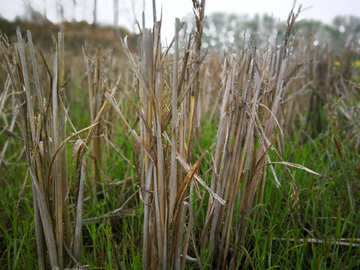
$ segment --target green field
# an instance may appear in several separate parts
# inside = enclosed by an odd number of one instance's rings
[[[221,49],[202,47],[205,17],[201,4],[194,1],[195,27],[191,35],[186,35],[180,22],[175,19],[174,40],[168,47],[163,47],[160,34],[161,22],[155,22],[152,29],[143,28],[138,36],[121,29],[115,31],[109,27],[92,28],[85,23],[68,23],[63,27],[52,25],[47,36],[40,27],[24,23],[15,31],[16,23],[1,22],[7,28],[0,36],[0,269],[356,269],[360,268],[360,90],[359,47],[357,39],[337,35],[337,44],[315,44],[310,36],[298,34],[297,11],[291,12],[274,44],[253,33],[225,52]]]

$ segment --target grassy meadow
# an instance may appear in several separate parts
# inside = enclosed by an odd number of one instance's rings
[[[335,53],[326,45],[318,45],[296,32],[298,9],[290,11],[284,35],[276,38],[279,45],[259,46],[255,34],[248,38],[243,46],[224,53],[202,46],[205,1],[193,0],[195,29],[187,36],[179,19],[174,20],[174,40],[165,48],[160,33],[162,21],[155,21],[152,29],[139,25],[141,36],[106,28],[93,29],[84,23],[67,23],[65,27],[53,26],[47,33],[38,26],[32,32],[9,25],[0,38],[0,269],[356,269],[360,268],[360,73],[357,39],[343,40],[342,50]]]

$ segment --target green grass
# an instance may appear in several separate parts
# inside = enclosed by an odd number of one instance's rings
[[[247,233],[247,238],[242,259],[237,264],[247,269],[253,267],[257,269],[353,269],[360,266],[360,261],[355,259],[360,255],[360,247],[350,247],[330,243],[343,238],[357,239],[359,235],[360,210],[358,204],[360,181],[356,166],[359,155],[352,151],[349,145],[343,145],[344,160],[340,158],[331,135],[327,134],[320,134],[318,138],[312,141],[308,140],[304,145],[298,140],[299,134],[291,138],[293,144],[286,143],[283,159],[309,168],[323,175],[322,177],[312,175],[305,171],[293,168],[291,170],[299,190],[299,203],[294,206],[291,198],[292,188],[290,177],[286,174],[282,165],[274,165],[277,176],[282,186],[277,188],[270,169],[266,170],[268,177],[265,188],[263,203],[254,208],[249,221],[250,227]],[[202,149],[208,149],[214,141],[215,136],[216,124],[204,124],[199,140],[199,144]],[[198,222],[195,227],[202,229],[205,213],[202,209]],[[207,259],[203,258],[204,269],[212,269],[211,262],[207,264]],[[200,200],[194,194],[195,212]],[[313,243],[311,239],[329,239],[319,243]],[[355,201],[352,206],[349,199],[349,193]],[[275,155],[270,153],[272,161],[277,161]],[[239,247],[233,247],[233,252],[240,252]],[[205,164],[200,171],[204,172],[208,169]]]
[[[275,169],[282,186],[279,190],[270,178],[265,187],[264,203],[252,211],[259,217],[256,221],[248,220],[250,225],[246,244],[247,256],[243,256],[243,263],[248,266],[252,265],[257,269],[353,269],[359,265],[360,248],[334,245],[327,243],[304,243],[298,239],[319,238],[357,238],[360,218],[359,208],[352,209],[348,199],[347,184],[358,187],[359,183],[355,181],[355,176],[351,177],[346,171],[355,172],[354,163],[357,156],[353,154],[343,161],[339,160],[329,138],[325,137],[314,142],[309,141],[304,145],[294,148],[298,149],[293,154],[291,147],[287,144],[283,159],[305,166],[325,175],[325,177],[317,177],[300,170],[292,169],[299,191],[299,204],[294,208],[289,197],[291,193],[291,184],[288,176],[284,174],[281,165],[276,165]],[[141,241],[142,221],[139,197],[135,197],[126,208],[136,207],[140,211],[135,215],[112,220],[100,219],[99,223],[86,225],[83,235],[84,246],[83,253],[84,264],[95,266],[106,266],[105,270],[117,268],[116,255],[127,269],[139,269],[141,265]],[[8,269],[36,268],[35,243],[31,193],[28,182],[24,196],[17,209],[16,204],[18,197],[20,182],[8,183],[1,191],[1,210],[3,217],[0,222],[2,233],[2,265]],[[124,201],[117,197],[122,187],[118,187],[104,194],[107,195],[94,206],[86,205],[84,218],[98,217],[120,207]],[[111,175],[120,179],[127,168],[116,163]],[[201,216],[206,214],[202,211],[195,227],[201,227]],[[131,182],[131,193],[136,191],[135,181]],[[301,219],[298,223],[295,208],[299,211]],[[112,165],[110,156],[106,166]],[[353,198],[359,198],[360,194],[354,193]],[[270,169],[267,176],[272,177]],[[282,240],[273,240],[277,238],[286,238]],[[131,156],[129,151],[124,155]],[[234,247],[234,252],[240,251]],[[134,169],[130,174],[135,175]],[[204,260],[204,267],[208,269]]]
[[[291,138],[292,144],[286,143],[283,159],[309,168],[323,175],[323,177],[314,176],[305,171],[293,168],[291,170],[299,190],[299,203],[294,206],[291,197],[292,189],[291,182],[282,165],[274,165],[277,176],[282,186],[277,188],[270,169],[267,169],[267,178],[263,202],[254,208],[250,217],[245,246],[241,247],[231,247],[231,252],[237,253],[245,250],[237,264],[247,268],[264,269],[354,269],[360,266],[360,247],[351,247],[329,243],[331,239],[352,238],[359,238],[360,211],[358,202],[359,194],[359,173],[356,166],[359,155],[352,151],[350,145],[342,144],[344,159],[340,158],[331,135],[327,133],[303,144],[298,140],[300,133]],[[104,194],[94,206],[89,200],[84,206],[84,218],[99,217],[99,222],[85,225],[83,233],[83,264],[104,269],[118,269],[120,265],[126,269],[140,269],[142,264],[142,204],[138,196],[134,196],[123,209],[130,209],[130,216],[121,212],[117,218],[105,219],[100,217],[124,205],[125,199],[136,192],[140,186],[136,171],[133,166],[134,160],[133,143],[119,130],[115,130],[115,145],[120,146],[124,142],[123,155],[131,161],[128,175],[133,179],[128,181],[125,190],[126,196],[120,197],[122,185],[107,191],[105,178],[102,185]],[[5,186],[0,191],[1,265],[3,269],[35,269],[37,265],[30,180],[27,183],[18,208],[19,193],[26,171],[26,166],[21,166],[14,173],[12,179],[1,178]],[[114,149],[105,147],[106,151],[105,165],[109,178],[121,180],[125,177],[128,167],[124,159],[116,155]],[[201,150],[207,150],[214,142],[217,124],[203,121],[204,125],[199,134],[194,156],[201,156]],[[199,216],[194,225],[195,232],[200,232],[203,226],[206,209],[201,209]],[[204,254],[202,261],[204,269],[211,269],[211,259]],[[208,169],[206,159],[211,160],[211,151],[206,155],[200,174]],[[198,211],[201,200],[194,195],[194,214]],[[79,116],[82,109],[80,105],[72,107],[72,113]],[[311,243],[309,239],[327,239],[322,243]],[[72,145],[68,145],[68,160],[70,160]],[[85,197],[91,196],[91,190],[87,187]],[[77,124],[81,124],[85,120],[77,119]],[[274,162],[277,158],[270,152],[271,157]],[[185,269],[193,269],[190,263]],[[350,195],[354,201],[350,203]],[[205,201],[209,200],[206,194]],[[198,244],[200,238],[195,240]]]
[[[358,190],[359,184],[355,177],[349,177],[349,172],[344,178],[345,170],[355,172],[354,162],[356,159],[356,155],[344,155],[350,157],[343,161],[339,160],[335,148],[329,141],[328,136],[313,142],[308,141],[305,145],[295,147],[296,152],[292,153],[290,146],[286,146],[287,150],[284,155],[284,160],[288,160],[312,169],[324,175],[324,177],[310,176],[308,172],[292,169],[299,191],[299,203],[293,208],[290,197],[291,189],[289,177],[280,173],[278,177],[283,186],[279,190],[270,180],[267,184],[263,206],[259,206],[260,218],[257,224],[251,221],[252,229],[249,236],[254,246],[252,257],[253,261],[259,266],[255,268],[262,269],[278,266],[282,269],[346,269],[351,269],[358,266],[360,262],[355,260],[360,251],[360,247],[349,247],[330,244],[330,240],[326,243],[303,243],[304,240],[314,238],[329,239],[354,238],[358,235],[359,213],[359,208],[354,208],[349,202],[347,184],[349,183],[355,191],[352,196],[358,199],[360,195]],[[273,238],[285,238],[280,241],[276,240],[269,243],[269,234]],[[270,244],[272,248],[272,252],[265,250]],[[300,214],[301,219],[299,223],[296,211]],[[280,172],[279,168],[275,168],[276,172]]]

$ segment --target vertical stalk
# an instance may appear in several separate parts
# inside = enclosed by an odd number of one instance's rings
[[[81,166],[78,197],[76,208],[76,221],[75,226],[74,237],[73,254],[75,258],[78,261],[73,261],[73,268],[79,262],[81,266],[82,245],[81,241],[82,235],[82,229],[83,223],[82,225],[83,207],[83,197],[86,177],[86,173],[85,169],[86,163],[85,154],[80,162],[82,163],[77,166]]]
[[[174,51],[175,49],[174,56],[173,74],[172,97],[172,123],[171,132],[172,136],[171,155],[171,171],[169,189],[170,187],[170,213],[169,218],[172,219],[172,212],[174,208],[177,191],[178,187],[177,186],[177,165],[176,161],[177,139],[177,87],[178,81],[177,83],[178,69],[178,57],[179,35],[179,29],[180,21],[177,17],[175,20],[175,44]]]
[[[151,235],[149,225],[151,221],[150,220],[150,203],[151,203],[150,199],[150,195],[148,191],[150,192],[153,167],[154,167],[152,163],[151,162],[146,173],[145,187],[144,202],[144,216],[143,235],[144,233],[143,240],[143,270],[148,270],[151,264],[151,249],[152,251]]]
[[[58,35],[58,45],[59,43],[58,52],[59,52],[58,57],[58,89],[60,90],[59,95],[60,99],[58,105],[61,107],[57,110],[60,111],[60,126],[59,124],[60,132],[60,142],[65,141],[66,137],[65,111],[65,103],[62,107],[61,104],[65,99],[64,76],[65,78],[64,69],[64,27],[61,27],[61,31]],[[70,214],[68,198],[66,198],[66,193],[68,189],[67,176],[67,166],[66,147],[64,147],[59,154],[61,162],[60,163],[62,192],[63,212],[64,221],[65,237],[65,242],[69,248],[71,241]]]
[[[53,127],[53,154],[57,156],[54,157],[54,189],[55,215],[55,229],[56,239],[59,261],[59,265],[60,269],[64,269],[63,260],[63,225],[62,214],[63,210],[62,187],[62,182],[61,169],[59,161],[59,155],[56,155],[56,151],[60,144],[59,115],[58,92],[58,49],[58,45],[57,43],[53,63],[53,76],[52,91],[53,119],[52,123]]]
[[[199,77],[200,79],[200,72],[198,71],[194,82],[192,87],[190,99],[190,114],[189,127],[188,150],[188,154],[187,161],[190,163],[192,152],[192,146],[194,138],[195,123],[199,116],[198,113],[199,94],[200,84]],[[203,31],[203,22],[205,18],[205,5],[206,1],[202,0],[200,5],[197,9],[199,16],[196,16],[196,25],[197,31],[195,37],[195,54],[196,61],[194,71],[202,64],[200,60],[201,48],[201,42]]]
[[[21,33],[20,28],[17,28],[18,49],[20,56],[21,64],[21,68],[25,89],[27,105],[27,110],[30,127],[30,133],[27,137],[27,152],[34,148],[37,142],[35,134],[36,134],[35,130],[34,115],[32,104],[28,74],[24,47]],[[43,235],[38,202],[36,192],[34,186],[33,187],[34,212],[35,218],[35,228],[37,241],[38,255],[39,269],[45,269],[45,256]],[[27,156],[28,166],[35,168],[35,167],[31,162],[29,154]],[[37,177],[35,171],[31,176],[33,181],[37,181]],[[38,175],[42,183],[42,174],[41,167],[38,171]],[[28,128],[26,124],[24,132],[28,133]],[[37,153],[37,162],[39,162],[39,156]],[[37,163],[38,169],[41,164]],[[25,121],[25,119],[22,120]]]
[[[92,140],[91,154],[92,166],[92,183],[93,185],[92,189],[93,203],[95,204],[97,200],[97,193],[99,189],[101,181],[100,175],[101,161],[102,158],[100,134],[101,128],[101,122],[96,127],[94,137]],[[102,73],[101,64],[101,50],[102,49],[98,48],[96,55],[95,65],[93,69],[94,71],[94,80],[93,85],[91,85],[92,89],[93,107],[94,105],[92,119],[95,119],[98,113],[101,106],[101,99],[100,95],[101,95],[100,91],[101,87],[101,71]]]

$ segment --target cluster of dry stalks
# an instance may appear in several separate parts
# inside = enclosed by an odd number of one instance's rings
[[[14,118],[20,116],[18,120],[20,122],[22,138],[24,138],[25,154],[32,183],[35,219],[35,228],[37,241],[39,268],[45,270],[45,242],[52,267],[58,266],[63,267],[63,245],[70,246],[71,236],[69,205],[66,196],[68,190],[66,153],[63,146],[66,138],[65,125],[66,112],[62,93],[64,80],[63,46],[64,34],[63,30],[59,33],[54,60],[53,74],[49,74],[52,90],[50,95],[43,92],[40,86],[34,49],[30,31],[28,33],[29,46],[37,98],[34,102],[30,88],[30,77],[24,45],[20,29],[17,30],[18,42],[13,48],[2,36],[2,44],[1,48],[5,61],[10,83],[12,87],[13,105],[15,109]]]
[[[304,63],[292,64],[289,58],[289,40],[297,15],[291,13],[288,20],[288,26],[283,46],[278,49],[259,52],[254,42],[235,54],[226,56],[222,65],[218,98],[220,109],[220,120],[217,133],[215,150],[213,154],[211,167],[205,174],[211,176],[210,187],[196,173],[202,158],[192,164],[194,132],[201,116],[200,101],[210,104],[207,94],[200,100],[200,77],[199,68],[206,54],[201,54],[201,41],[204,4],[193,1],[197,27],[193,40],[190,36],[186,49],[179,53],[179,20],[176,25],[172,59],[167,61],[167,51],[161,53],[160,32],[161,22],[154,22],[154,29],[142,29],[142,38],[140,62],[137,66],[130,52],[126,49],[131,68],[139,83],[138,91],[141,121],[140,135],[134,134],[142,148],[142,183],[144,194],[143,269],[147,269],[155,264],[160,268],[169,269],[185,269],[186,260],[197,262],[201,269],[202,251],[211,250],[214,266],[218,269],[223,269],[227,263],[230,243],[239,247],[244,245],[247,225],[246,218],[250,216],[254,201],[261,202],[266,179],[265,164],[281,163],[292,178],[289,167],[296,165],[284,162],[274,148],[272,138],[279,123],[277,117],[287,84]],[[198,214],[194,215],[193,203],[194,191],[201,200],[201,207],[207,207],[205,224],[200,235],[195,235],[193,226]],[[267,153],[271,149],[276,152],[280,162],[271,162]],[[294,204],[298,200],[295,179],[292,177]],[[239,254],[231,252],[231,260],[234,265]],[[210,198],[207,204],[203,204],[206,191],[210,193]],[[196,257],[186,256],[190,245]],[[189,239],[201,239],[200,247]],[[205,187],[201,195],[199,184]],[[163,100],[172,100],[168,106]],[[186,215],[190,215],[186,224]],[[188,200],[183,200],[188,193]],[[184,235],[185,224],[187,229]]]
[[[294,54],[296,43],[291,38],[293,27],[298,14],[290,13],[283,46],[259,52],[254,39],[235,54],[226,54],[222,64],[217,56],[201,50],[202,25],[204,20],[205,0],[199,1],[193,0],[196,28],[195,34],[182,42],[178,36],[182,26],[176,18],[174,40],[164,52],[161,45],[161,21],[155,21],[152,29],[142,28],[139,61],[129,51],[126,40],[122,41],[134,79],[133,89],[138,99],[137,113],[140,119],[140,126],[137,132],[128,122],[119,103],[115,98],[120,79],[115,84],[103,74],[103,59],[100,49],[92,58],[84,51],[87,71],[91,126],[78,132],[72,124],[65,104],[64,47],[64,29],[60,32],[55,43],[53,68],[52,73],[44,60],[47,73],[45,81],[40,83],[30,31],[27,33],[32,71],[30,76],[22,35],[18,29],[18,43],[13,46],[9,44],[5,37],[1,36],[1,49],[8,75],[4,97],[11,95],[15,112],[9,130],[13,130],[15,122],[19,120],[28,168],[32,183],[39,268],[46,269],[46,249],[51,267],[63,269],[71,262],[73,266],[81,264],[81,247],[83,199],[86,172],[85,167],[85,158],[91,142],[90,153],[93,197],[95,201],[102,174],[105,169],[102,146],[107,118],[116,113],[134,137],[139,148],[139,170],[141,177],[141,195],[144,205],[143,249],[142,253],[143,269],[184,269],[187,262],[195,263],[202,269],[202,257],[212,258],[212,266],[217,269],[234,268],[246,239],[248,225],[247,218],[257,216],[252,210],[254,205],[261,203],[267,178],[266,165],[270,166],[277,185],[281,185],[277,179],[273,165],[282,166],[292,180],[292,199],[294,206],[298,201],[298,191],[295,180],[290,171],[291,166],[314,172],[301,166],[283,161],[281,155],[274,147],[275,141],[280,147],[283,143],[285,127],[289,127],[295,113],[287,112],[290,117],[285,120],[283,107],[288,85],[293,89],[304,89],[309,86],[309,82],[294,83],[293,79],[305,63],[303,59],[309,59],[308,55]],[[205,154],[198,158],[194,154],[195,134],[201,119],[206,113],[211,120],[219,111],[219,122],[214,148],[209,149],[210,155],[209,168],[201,178],[197,173]],[[70,141],[74,142],[70,173],[67,171],[66,144]],[[193,228],[201,209],[207,209],[203,228]],[[73,134],[67,138],[65,127],[66,120],[72,126]],[[268,151],[273,151],[278,158],[277,163],[269,159]],[[314,83],[317,72],[322,72],[318,64],[313,69]],[[195,210],[193,200],[197,197],[201,201]],[[75,213],[70,213],[69,202],[74,204]],[[89,132],[84,140],[79,135],[85,131]],[[2,162],[7,145],[3,147]],[[114,145],[105,137],[107,144]],[[76,220],[72,226],[71,217]],[[321,88],[320,80],[316,87]],[[294,91],[292,95],[300,95]]]
[[[34,204],[35,226],[38,254],[39,269],[46,269],[46,249],[48,254],[52,269],[63,269],[71,260],[73,265],[77,265],[81,262],[82,248],[81,240],[83,223],[82,219],[85,178],[85,157],[90,141],[92,141],[91,153],[92,159],[92,173],[94,196],[96,200],[97,185],[100,181],[99,175],[102,152],[100,148],[100,120],[106,117],[107,100],[100,100],[106,90],[114,95],[117,86],[113,83],[113,90],[109,90],[110,85],[101,75],[101,57],[99,52],[91,59],[84,53],[88,68],[91,120],[92,125],[78,132],[71,121],[66,108],[65,95],[66,81],[64,75],[64,28],[62,28],[55,41],[53,69],[51,73],[46,61],[42,58],[47,74],[40,84],[39,76],[34,47],[32,42],[31,33],[27,32],[28,46],[32,68],[32,74],[28,71],[30,63],[27,62],[25,45],[19,28],[17,32],[18,42],[12,46],[5,37],[1,35],[1,50],[8,75],[3,100],[4,104],[8,97],[12,97],[14,112],[10,132],[14,129],[15,120],[19,122],[24,148],[18,159],[25,153],[29,173],[32,180],[32,188]],[[70,174],[67,165],[66,145],[70,140],[74,143],[72,157]],[[66,120],[73,129],[73,134],[66,138]],[[75,213],[70,213],[69,206],[70,201],[74,202]],[[88,130],[87,139],[81,139],[80,134]],[[7,149],[8,139],[2,151],[2,160]],[[72,228],[70,218],[75,216],[75,224]],[[30,81],[34,81],[34,87],[30,87]],[[35,101],[33,95],[38,96]],[[74,169],[74,160],[77,164]]]

